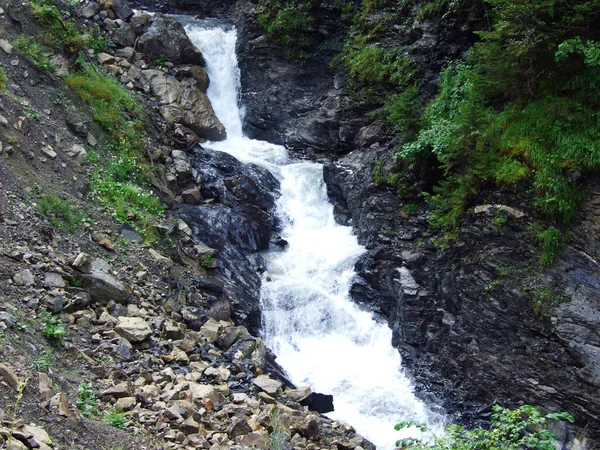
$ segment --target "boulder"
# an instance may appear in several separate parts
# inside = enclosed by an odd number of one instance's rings
[[[142,71],[143,80],[149,85],[152,93],[158,100],[161,113],[166,120],[171,123],[180,123],[195,133],[198,137],[211,140],[222,140],[226,138],[225,128],[216,116],[209,99],[199,87],[188,83],[181,83],[175,78],[160,70],[150,69]]]
[[[126,21],[134,15],[134,12],[127,2],[126,0],[113,0],[112,8],[117,18]]]
[[[24,286],[29,286],[33,285],[35,281],[32,272],[28,269],[24,269],[15,273],[13,276],[13,280],[17,285]]]
[[[188,37],[182,25],[174,19],[157,13],[149,29],[139,38],[138,47],[148,60],[153,61],[162,57],[165,57],[174,64],[186,64],[203,65],[204,63],[202,55],[200,51],[191,41]]]
[[[139,317],[132,317],[120,316],[118,319],[118,323],[114,329],[117,333],[131,342],[141,342],[148,338],[152,334],[152,330],[146,321]]]
[[[112,300],[118,303],[122,302],[128,297],[128,289],[126,289],[125,285],[107,273],[99,270],[93,270],[89,273],[81,276],[83,288],[90,293],[92,300],[104,305],[105,305]]]
[[[253,383],[261,389],[268,394],[272,395],[276,394],[279,389],[282,385],[282,382],[273,379],[266,375],[260,375],[254,379]]]

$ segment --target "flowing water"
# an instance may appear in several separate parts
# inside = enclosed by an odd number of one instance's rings
[[[215,21],[188,21],[184,24],[188,35],[203,52],[211,82],[208,94],[216,114],[225,126],[228,134],[227,141],[206,144],[211,149],[230,153],[242,161],[255,163],[267,167],[281,181],[281,195],[277,203],[277,212],[282,224],[281,236],[290,243],[286,250],[265,254],[268,272],[263,280],[261,295],[264,339],[278,357],[278,361],[296,385],[308,385],[315,391],[334,395],[335,412],[329,413],[330,417],[350,424],[381,449],[392,449],[397,439],[415,433],[415,429],[397,433],[392,427],[400,421],[413,420],[440,427],[443,417],[433,413],[414,395],[413,386],[402,370],[400,355],[391,345],[391,330],[383,323],[378,323],[370,313],[360,310],[349,298],[349,289],[353,278],[355,261],[364,252],[350,228],[335,224],[332,205],[328,202],[321,164],[292,160],[283,147],[245,137],[242,132],[243,110],[240,105],[240,75],[235,52],[236,29]]]

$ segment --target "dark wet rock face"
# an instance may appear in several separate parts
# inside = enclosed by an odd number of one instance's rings
[[[425,215],[404,215],[394,190],[375,186],[371,180],[374,163],[384,150],[372,150],[352,153],[338,162],[325,165],[325,177],[339,222],[352,225],[368,251],[357,263],[358,277],[351,290],[356,301],[386,318],[393,330],[393,344],[400,350],[404,364],[416,381],[422,396],[469,421],[485,420],[489,404],[516,405],[523,402],[573,413],[580,425],[587,425],[588,436],[598,438],[600,419],[596,413],[600,399],[597,393],[600,370],[598,330],[600,325],[600,277],[590,230],[598,227],[593,215],[585,215],[586,206],[574,231],[575,239],[561,254],[556,264],[540,276],[536,263],[537,255],[527,234],[528,218],[507,217],[507,222],[501,231],[494,227],[495,212],[466,216],[456,240],[447,248],[434,248],[423,234],[428,228]],[[598,200],[594,195],[588,209]]]
[[[201,195],[210,202],[199,206],[181,205],[173,214],[187,223],[192,230],[194,239],[218,251],[219,266],[214,276],[223,282],[221,289],[216,289],[216,296],[223,292],[233,305],[233,315],[237,322],[246,325],[251,332],[257,334],[260,327],[259,293],[261,279],[259,271],[263,264],[259,252],[268,248],[275,222],[274,217],[275,198],[279,188],[279,183],[266,169],[250,164],[243,164],[229,154],[210,150],[198,149],[189,156],[193,166],[202,180]]]

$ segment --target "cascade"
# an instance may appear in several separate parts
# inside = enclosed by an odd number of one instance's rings
[[[357,259],[364,251],[349,227],[340,226],[334,220],[333,207],[328,200],[322,174],[322,164],[291,159],[284,147],[244,137],[242,130],[243,109],[240,104],[240,75],[235,52],[236,29],[214,20],[195,21],[181,18],[190,39],[202,50],[211,82],[208,94],[216,114],[225,126],[228,134],[227,141],[204,144],[208,148],[229,153],[242,161],[258,164],[268,168],[281,181],[281,194],[277,204],[277,212],[282,226],[281,235],[289,244],[285,251],[266,252],[267,270],[261,287],[261,304],[263,320],[263,337],[277,356],[277,360],[297,386],[309,385],[314,391],[333,394],[335,411],[328,414],[331,418],[348,423],[380,448],[393,448],[397,438],[419,435],[415,429],[398,432],[392,427],[400,421],[415,420],[441,430],[444,417],[430,410],[415,396],[413,386],[401,367],[400,354],[391,345],[392,332],[386,325],[375,320],[371,313],[361,310],[350,299],[349,292]]]

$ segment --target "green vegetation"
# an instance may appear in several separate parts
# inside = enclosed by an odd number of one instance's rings
[[[90,382],[82,382],[78,387],[78,398],[76,402],[76,408],[80,411],[82,415],[89,418],[98,416],[100,412],[97,405],[99,401],[94,392],[94,385]]]
[[[54,363],[55,359],[52,351],[48,349],[44,349],[39,353],[34,362],[32,366],[34,370],[44,372],[48,370]]]
[[[125,413],[121,409],[116,408],[107,412],[103,418],[103,422],[108,425],[112,426],[116,428],[123,429],[126,427],[126,417]]]
[[[99,198],[107,209],[116,220],[130,223],[147,238],[152,238],[152,223],[157,215],[161,215],[164,209],[159,200],[148,188],[148,181],[152,173],[152,168],[142,154],[145,144],[145,136],[143,132],[143,122],[136,118],[142,111],[134,95],[121,86],[118,81],[111,77],[98,72],[91,65],[83,64],[81,72],[68,75],[64,81],[91,107],[94,119],[111,135],[111,141],[104,149],[109,156],[103,159],[95,157],[91,159],[98,163],[92,177],[93,194]]]
[[[555,450],[553,441],[557,438],[548,428],[551,423],[557,421],[565,421],[574,422],[573,416],[567,413],[551,413],[543,416],[539,409],[529,405],[525,405],[513,410],[494,405],[490,423],[488,429],[478,428],[471,430],[467,430],[458,425],[451,425],[446,428],[446,433],[442,438],[432,434],[431,439],[425,440],[410,438],[399,440],[395,445],[402,449],[427,450],[493,450],[497,449],[512,450],[532,449],[541,450]],[[405,422],[395,425],[397,430],[416,426],[421,432],[428,432],[427,427],[413,422]]]
[[[290,1],[262,0],[260,4],[260,9],[258,15],[258,22],[270,38],[287,46],[294,49],[296,59],[307,56],[304,52],[310,47],[312,41],[310,34],[310,29],[314,22],[314,18],[311,12],[315,5],[315,0],[294,0]]]
[[[2,68],[0,68],[0,92],[6,92],[7,90],[8,82],[8,78],[4,69]]]
[[[483,6],[490,29],[478,32],[479,40],[465,59],[452,63],[443,71],[438,95],[423,109],[421,104],[418,71],[409,57],[380,37],[389,30],[389,23],[402,27],[408,11],[417,4],[411,0],[396,3],[376,0],[364,0],[354,16],[342,59],[346,67],[352,92],[369,101],[374,111],[394,125],[400,139],[397,154],[399,174],[395,179],[383,174],[381,165],[375,168],[374,179],[377,184],[398,184],[401,174],[437,181],[425,197],[430,207],[430,225],[444,235],[439,240],[445,243],[451,240],[463,217],[483,190],[493,189],[516,193],[533,202],[541,227],[533,235],[540,248],[541,265],[550,265],[563,243],[570,224],[583,198],[586,177],[600,168],[600,96],[597,88],[600,84],[600,30],[596,25],[600,12],[600,3],[581,0],[567,3],[557,0],[543,0],[532,4],[515,0],[485,0]],[[431,0],[420,4],[419,19],[446,14],[466,16],[473,11],[474,3],[448,0]]]
[[[39,69],[51,72],[55,71],[55,66],[49,59],[49,54],[42,45],[33,38],[21,36],[14,41],[15,47],[35,65]]]
[[[42,335],[46,338],[51,345],[55,347],[63,347],[63,340],[67,335],[64,325],[60,321],[60,320],[47,311],[43,311],[40,315],[40,317],[44,323],[44,327],[42,331]]]
[[[41,196],[37,205],[37,210],[42,214],[47,217],[49,221],[52,225],[71,233],[75,232],[84,219],[84,215],[79,211],[71,206],[71,203],[67,200],[61,198],[54,194],[45,194]]]
[[[214,264],[215,260],[211,255],[205,255],[201,263],[201,266],[205,268],[207,268]]]

